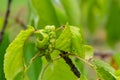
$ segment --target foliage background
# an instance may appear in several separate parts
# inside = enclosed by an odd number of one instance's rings
[[[95,51],[95,57],[99,58],[107,62],[112,65],[115,69],[119,69],[120,65],[119,60],[119,55],[120,41],[119,43],[120,38],[119,33],[120,35],[120,1],[118,0],[18,0],[12,0],[11,9],[10,15],[8,21],[9,19],[2,42],[0,42],[0,80],[2,79],[3,80],[4,79],[3,66],[3,60],[5,52],[6,49],[9,43],[13,41],[17,34],[28,25],[32,25],[36,28],[42,28],[46,25],[54,25],[59,27],[66,24],[68,22],[72,25],[78,26],[78,27],[82,28],[83,31],[82,31],[85,38],[85,43],[93,46]],[[38,59],[33,63],[29,73],[29,78],[30,76],[31,80],[36,80],[41,70],[41,59]],[[27,47],[25,47],[26,59],[26,60],[27,65],[29,61],[37,51],[34,48],[35,45],[31,39],[30,41],[26,43]],[[1,30],[4,20],[4,18],[7,6],[7,0],[0,0],[0,30]],[[93,80],[93,77],[89,76],[92,71],[95,76],[96,74],[87,66],[86,70],[86,74],[89,78],[89,79]],[[107,55],[105,58],[100,55]]]

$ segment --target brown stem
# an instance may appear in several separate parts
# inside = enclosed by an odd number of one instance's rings
[[[20,20],[17,16],[15,19],[15,22],[19,24],[23,29],[26,29],[27,27],[22,20]]]
[[[0,33],[0,43],[2,41],[4,33],[5,30],[8,22],[8,18],[10,13],[10,9],[11,3],[12,0],[8,0],[8,4],[6,13],[4,23],[2,29]]]
[[[64,51],[60,51],[62,52],[60,55],[66,62],[69,66],[70,67],[72,72],[79,78],[80,78],[80,73],[73,63],[71,59],[68,57],[68,53]]]

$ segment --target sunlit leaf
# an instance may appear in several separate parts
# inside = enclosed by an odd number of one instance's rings
[[[24,74],[21,74],[20,76],[18,74],[23,73],[24,73],[25,68],[24,65],[24,56],[23,52],[25,52],[23,50],[25,42],[28,38],[34,31],[34,30],[31,26],[30,28],[24,31],[21,31],[15,39],[9,46],[6,51],[4,62],[4,66],[5,78],[8,80],[14,80],[15,77],[17,77],[18,78],[19,77],[19,79],[21,80],[22,79],[23,80]],[[17,75],[19,76],[18,77],[17,76]]]
[[[109,73],[114,73],[115,70],[108,64],[98,59],[94,60],[93,59],[94,64],[98,67],[103,67],[105,70],[111,72]]]
[[[66,25],[64,30],[56,41],[56,48],[62,50],[63,50],[67,52],[77,53],[77,54],[81,56],[79,57],[84,57],[83,44],[84,44],[83,40],[84,42],[80,29],[78,27]]]
[[[93,58],[94,52],[93,47],[86,45],[84,45],[85,57],[86,60],[88,60],[92,58]]]
[[[83,49],[84,41],[81,31],[78,27],[72,26],[70,26],[70,30],[72,35],[71,37],[71,41],[72,45],[71,44],[72,48],[74,54],[75,53],[79,55],[80,57],[84,58],[85,56],[84,50]]]
[[[116,76],[120,76],[120,70],[116,70],[115,73]]]
[[[63,32],[61,34],[56,41],[55,47],[58,49],[68,52],[70,52],[71,44],[71,39],[72,35],[70,29],[70,27],[69,26],[65,26],[65,28]]]
[[[117,76],[117,80],[120,80],[120,70],[116,70],[118,71],[115,71],[115,75]]]
[[[93,62],[96,67],[95,66],[97,74],[102,78],[105,80],[116,80],[116,78],[114,74],[115,70],[108,64],[100,60],[93,60]]]
[[[99,67],[97,68],[96,69],[96,70],[99,76],[101,77],[105,80],[116,80],[116,78],[110,73],[108,72],[110,71],[106,71],[103,67]]]

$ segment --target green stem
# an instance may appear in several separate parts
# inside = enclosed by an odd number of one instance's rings
[[[87,64],[94,69],[94,65],[89,62],[86,60],[74,54],[68,54],[78,59]]]
[[[64,26],[62,26],[60,27],[55,30],[56,32],[60,30],[62,30],[66,27]]]
[[[45,54],[43,54],[38,53],[34,55],[31,59],[29,63],[29,64],[25,70],[25,75],[27,73],[32,64],[35,60],[36,58],[41,57]]]

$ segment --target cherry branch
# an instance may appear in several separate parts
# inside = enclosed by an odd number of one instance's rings
[[[72,72],[79,78],[80,78],[81,73],[79,71],[73,63],[71,59],[69,57],[67,52],[63,51],[62,50],[60,55],[65,61],[69,66],[70,67]]]

